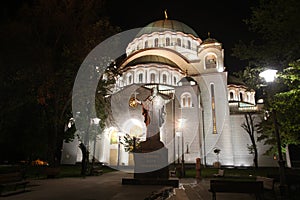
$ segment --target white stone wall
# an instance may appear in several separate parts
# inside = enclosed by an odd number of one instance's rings
[[[198,77],[195,77],[200,87],[202,101],[203,105],[204,115],[204,128],[205,140],[206,164],[211,165],[216,161],[216,156],[213,151],[216,147],[217,148],[221,149],[220,158],[220,162],[225,165],[233,165],[232,143],[231,136],[230,118],[229,113],[229,108],[227,98],[227,82],[226,78],[227,76],[225,72],[218,73],[204,74]],[[212,110],[211,89],[211,84],[214,84],[215,94],[215,106],[216,118],[217,134],[213,134]]]
[[[241,126],[244,121],[245,123],[245,119],[243,114],[230,115],[232,133],[233,149],[234,161],[234,165],[237,166],[254,166],[253,161],[253,155],[248,153],[247,144],[251,145],[252,144],[250,138],[248,134]],[[269,147],[268,145],[264,145],[263,143],[259,142],[257,143],[258,151],[258,162],[259,166],[277,166],[277,164],[276,160],[274,160],[272,156],[268,156],[264,155],[264,154]],[[255,123],[257,123],[260,119],[260,118],[257,114],[255,117]]]

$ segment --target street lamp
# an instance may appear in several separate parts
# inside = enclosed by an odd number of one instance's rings
[[[96,155],[95,156],[96,152],[96,148],[97,136],[98,132],[99,124],[101,120],[100,118],[94,117],[96,118],[92,118],[90,122],[92,124],[90,125],[95,125],[96,126],[94,130],[94,136],[93,140],[94,139],[93,147],[93,151],[92,166],[92,170],[93,168],[95,163]]]
[[[182,173],[183,178],[185,175],[185,169],[184,152],[185,154],[184,149],[184,140],[183,129],[185,121],[185,119],[184,118],[180,118],[179,121],[179,127],[182,131],[181,132],[182,151],[182,161],[181,159],[182,163],[181,161],[182,167],[181,165]]]
[[[279,159],[278,159],[280,178],[280,186],[279,186],[282,198],[283,196],[284,198],[286,193],[286,189],[285,170],[285,162],[283,159],[282,151],[281,146],[281,141],[277,119],[276,109],[274,108],[273,107],[272,113],[274,128],[277,143],[278,155]],[[274,82],[274,81],[276,77],[277,70],[268,69],[260,73],[259,76],[265,79],[266,82],[269,83]],[[273,92],[272,95],[274,95]]]

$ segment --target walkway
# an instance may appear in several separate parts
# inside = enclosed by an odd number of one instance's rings
[[[0,198],[4,200],[64,200],[68,199],[77,200],[143,200],[156,192],[165,188],[165,186],[151,185],[146,186],[142,185],[122,185],[121,182],[122,178],[127,177],[132,177],[132,174],[121,172],[110,172],[112,173],[107,173],[100,176],[95,176],[83,178],[66,178],[54,179],[30,180],[30,184],[28,187],[28,192],[13,195]],[[211,195],[208,191],[209,183],[207,180],[203,180],[197,183],[195,179],[180,179],[180,187],[174,190],[175,194],[167,199],[170,200],[211,200]],[[251,200],[255,199],[254,197],[246,194],[217,194],[217,199],[220,200]]]

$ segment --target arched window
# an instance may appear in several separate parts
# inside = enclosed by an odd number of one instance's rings
[[[154,42],[154,46],[157,47],[158,47],[158,38],[155,38]]]
[[[128,84],[131,84],[132,82],[132,75],[129,75],[128,78]]]
[[[150,76],[150,81],[151,83],[155,83],[155,73],[151,73]]]
[[[206,69],[216,68],[217,67],[216,56],[214,54],[210,54],[206,56],[205,59],[205,63]]]
[[[211,84],[211,99],[212,113],[213,129],[213,134],[217,134],[216,118],[215,102],[215,91],[214,84]]]
[[[187,48],[190,49],[191,49],[191,42],[189,41],[187,41]]]
[[[179,38],[177,38],[177,45],[180,46],[181,46],[181,39]]]
[[[143,81],[143,74],[141,72],[138,77],[139,79],[139,83],[142,83]]]
[[[166,38],[166,46],[170,46],[170,38]]]
[[[230,100],[234,100],[234,94],[231,90],[230,95]]]
[[[177,81],[176,77],[173,77],[173,84],[176,85],[177,83]]]
[[[148,48],[148,41],[145,41],[144,46],[144,48]]]
[[[243,102],[243,95],[241,91],[239,94],[240,98],[240,102]]]
[[[184,108],[191,108],[192,106],[191,94],[189,93],[183,93],[181,96],[181,107]]]
[[[163,80],[163,84],[166,84],[167,82],[167,75],[165,74],[163,74],[162,78]]]

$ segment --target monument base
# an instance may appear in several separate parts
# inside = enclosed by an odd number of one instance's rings
[[[122,184],[141,185],[163,185],[177,187],[179,186],[179,180],[176,178],[169,178],[168,150],[160,140],[158,134],[154,136],[146,139],[146,141],[140,143],[138,150],[134,154],[134,160],[135,164],[134,169],[134,178],[122,178]]]
[[[134,169],[134,178],[139,179],[167,179],[169,178],[168,155],[168,150],[161,141],[157,137],[157,135],[154,136],[146,139],[146,141],[140,143],[139,149],[138,150],[134,155],[134,160],[135,164]]]

